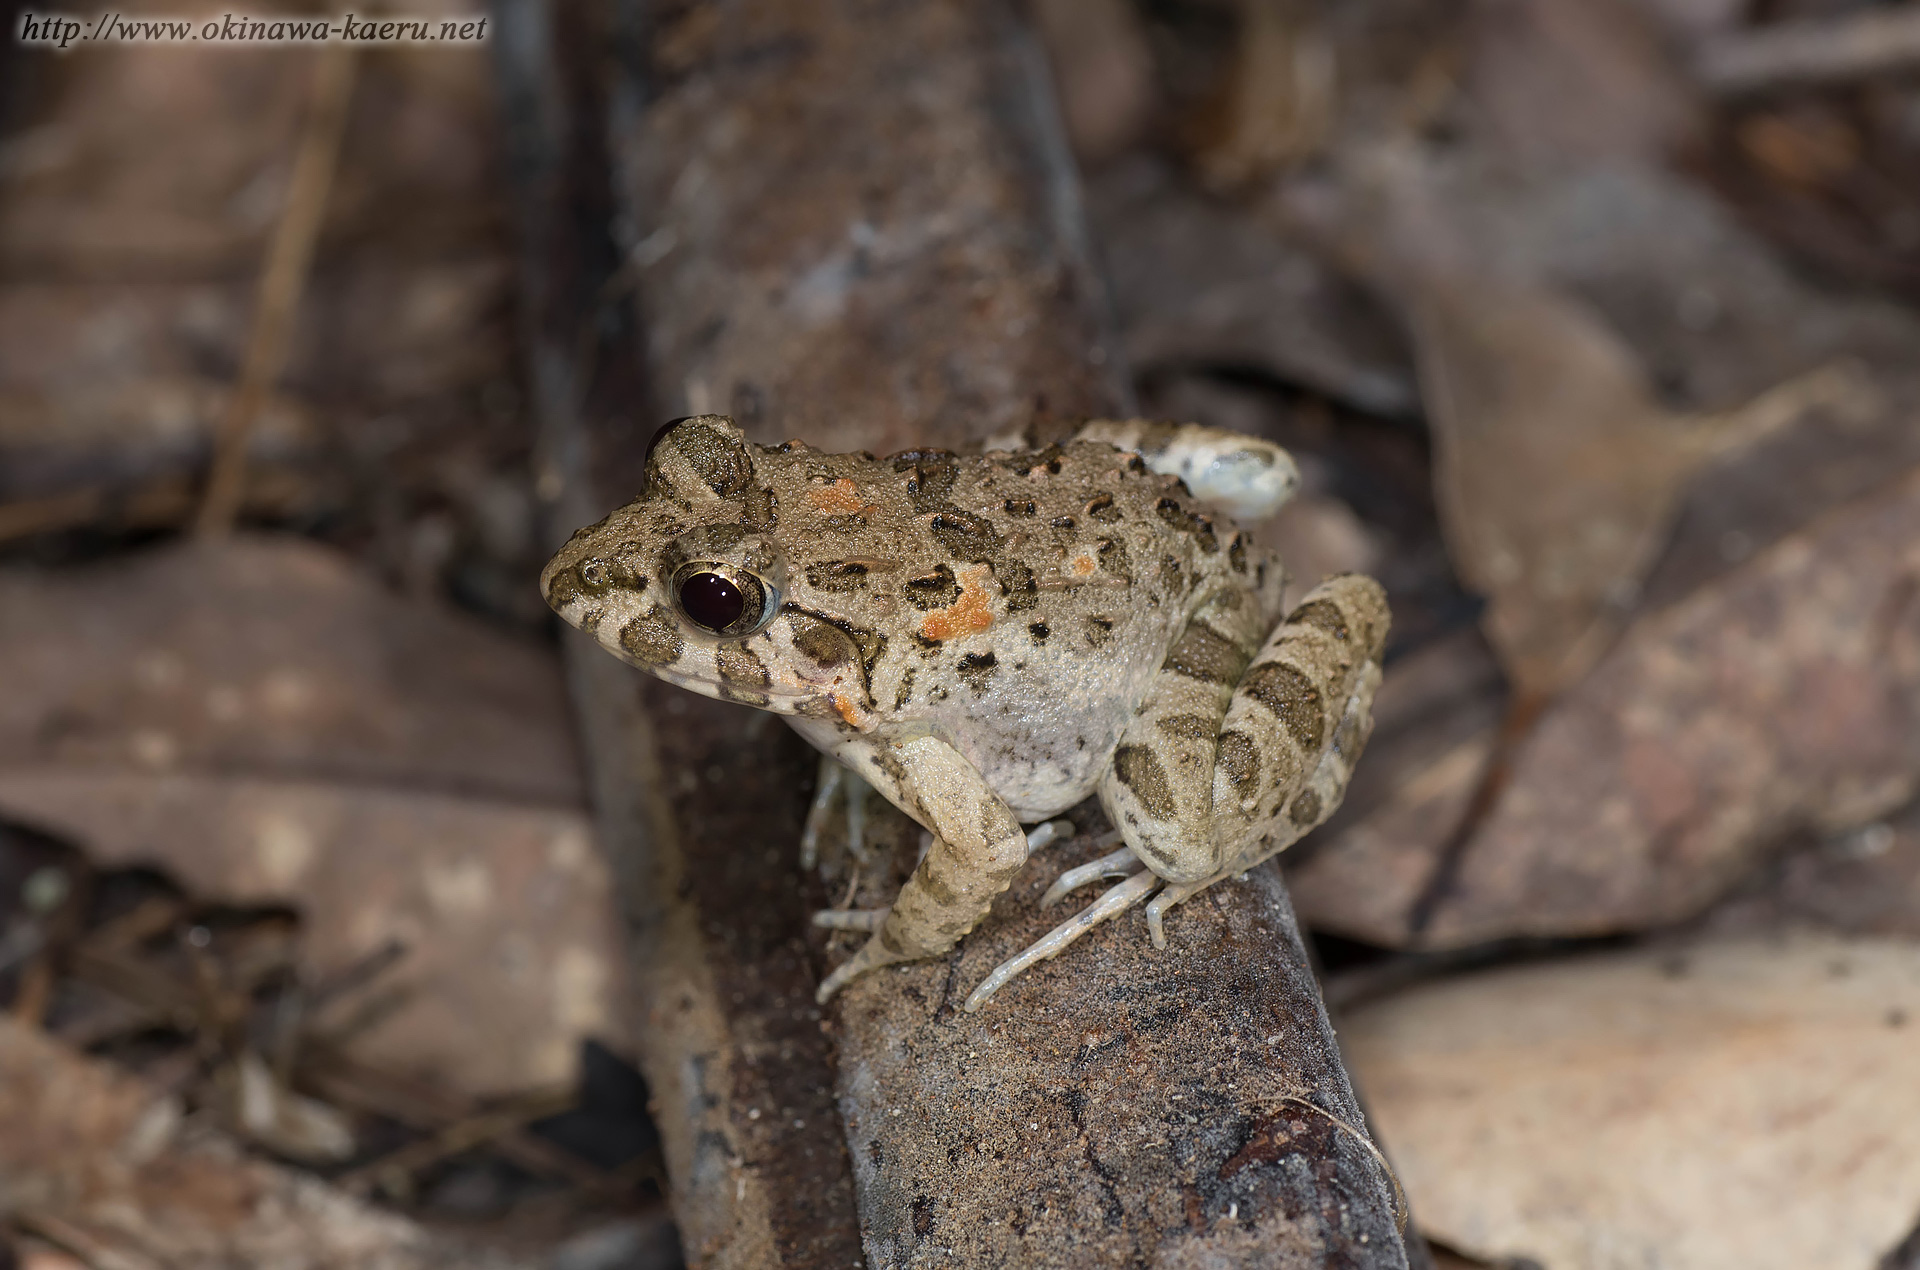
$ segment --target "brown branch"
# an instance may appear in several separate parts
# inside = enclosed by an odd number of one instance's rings
[[[1790,22],[1756,28],[1731,30],[1710,38],[1695,52],[1695,77],[1709,90],[1728,97],[1774,90],[1853,82],[1870,77],[1911,71],[1920,67],[1920,5],[1910,4],[1892,8],[1865,10],[1832,20]]]

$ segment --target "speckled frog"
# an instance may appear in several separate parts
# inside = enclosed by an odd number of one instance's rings
[[[1099,879],[1123,878],[1084,911],[991,974],[967,999],[975,1010],[1017,973],[1146,898],[1150,937],[1161,947],[1168,908],[1280,851],[1335,810],[1366,738],[1389,614],[1379,584],[1356,574],[1327,579],[1284,615],[1280,561],[1201,509],[1202,500],[1249,520],[1272,513],[1298,483],[1292,459],[1272,444],[1196,426],[1095,421],[1062,446],[966,456],[929,448],[883,457],[751,444],[726,416],[679,419],[654,439],[641,497],[571,538],[541,576],[550,606],[621,659],[695,692],[780,713],[815,746],[850,769],[931,832],[931,845],[889,910],[823,915],[823,924],[871,929],[871,939],[820,985],[822,1002],[857,974],[948,950],[980,921],[1032,849],[1022,825],[1045,821],[1096,791],[1126,846],[1060,877],[1048,900]]]

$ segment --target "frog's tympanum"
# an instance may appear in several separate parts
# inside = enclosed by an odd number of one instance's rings
[[[965,456],[930,448],[883,457],[751,444],[726,416],[679,419],[655,438],[640,498],[572,536],[541,578],[551,607],[620,658],[694,692],[783,714],[815,746],[852,770],[932,833],[932,844],[888,911],[826,916],[829,924],[871,928],[872,938],[820,986],[821,1001],[866,970],[947,951],[980,921],[1029,856],[1024,824],[1047,820],[1096,791],[1126,847],[1065,875],[1048,898],[1104,877],[1125,878],[1085,911],[988,977],[966,1002],[975,1010],[1016,973],[1143,899],[1156,946],[1168,908],[1280,851],[1335,810],[1366,738],[1389,614],[1379,585],[1357,574],[1327,579],[1284,614],[1280,561],[1201,509],[1202,500],[1250,520],[1273,512],[1298,483],[1291,457],[1266,442],[1190,425],[1094,422],[1063,446]]]

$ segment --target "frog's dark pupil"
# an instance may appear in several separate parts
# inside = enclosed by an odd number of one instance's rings
[[[733,626],[741,618],[745,605],[745,597],[739,589],[718,573],[704,572],[691,575],[680,584],[679,597],[684,610],[693,621],[710,630],[718,632]]]

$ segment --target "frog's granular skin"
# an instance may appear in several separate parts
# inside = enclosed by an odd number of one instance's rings
[[[808,752],[772,718],[652,682],[583,642],[571,663],[603,829],[633,941],[642,1064],[652,1088],[686,1253],[692,1266],[1406,1265],[1387,1180],[1349,1134],[1285,1098],[1303,1098],[1357,1129],[1361,1123],[1275,878],[1265,870],[1174,912],[1170,952],[1152,954],[1137,915],[1018,982],[982,1016],[958,1013],[953,993],[1058,920],[1034,909],[1041,877],[1068,860],[1043,852],[952,961],[876,972],[820,1019],[808,991],[843,952],[802,936],[809,910],[842,901],[796,868]],[[528,250],[535,393],[561,537],[639,490],[652,421],[724,412],[766,446],[798,436],[825,452],[963,449],[1019,426],[1043,446],[1088,417],[1132,414],[1080,222],[1072,164],[1052,118],[1043,60],[1004,0],[780,0],[640,6],[615,30],[602,12],[564,1],[503,18],[502,46]]]

